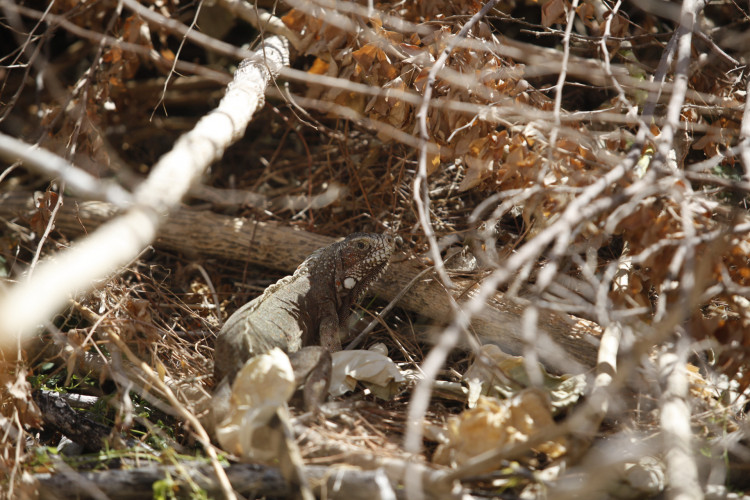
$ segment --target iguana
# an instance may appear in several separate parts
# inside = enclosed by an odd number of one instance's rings
[[[285,277],[269,287],[259,296],[236,311],[226,322],[216,338],[214,373],[217,384],[225,380],[231,383],[248,358],[276,347],[293,354],[309,344],[319,344],[326,355],[341,349],[339,332],[353,305],[386,269],[394,249],[394,240],[390,235],[380,234],[356,233],[312,253],[297,269],[293,275]],[[320,360],[302,359],[304,377]],[[291,358],[294,367],[296,358]]]

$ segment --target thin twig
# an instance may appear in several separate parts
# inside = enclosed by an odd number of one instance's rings
[[[175,51],[171,67],[165,78],[160,96],[158,101],[154,106],[150,118],[152,120],[159,106],[163,105],[165,96],[170,82],[175,71],[183,49],[187,40],[187,33],[195,31],[195,26],[201,13],[201,9],[203,6],[203,0],[199,0],[196,4],[196,6],[192,21],[188,28],[189,31],[182,36],[176,52]]]
[[[64,181],[60,186],[60,193],[55,198],[55,206],[50,212],[49,220],[47,222],[43,233],[39,239],[33,259],[29,266],[26,278],[30,280],[40,257],[44,244],[55,225],[55,221],[57,214],[62,206],[64,197],[63,193],[65,186]],[[44,203],[44,198],[42,198],[39,203]],[[41,211],[45,209],[40,206]]]
[[[674,136],[680,121],[681,110],[684,102],[688,86],[688,71],[691,59],[692,43],[692,33],[698,11],[702,9],[705,0],[685,0],[682,4],[682,13],[680,23],[675,35],[677,42],[677,59],[672,94],[667,109],[666,121],[663,126],[657,143],[658,160],[672,169],[676,166],[669,166],[670,151],[674,149]]]
[[[612,84],[617,92],[618,100],[627,108],[629,113],[637,113],[637,108],[628,100],[622,87],[613,73],[611,63],[607,41],[611,35],[611,26],[612,22],[617,16],[622,0],[617,0],[616,4],[612,7],[606,20],[604,30],[600,42],[600,48],[604,63],[604,70],[609,77]]]

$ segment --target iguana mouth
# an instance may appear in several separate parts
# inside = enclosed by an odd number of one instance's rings
[[[357,300],[361,299],[371,284],[377,281],[384,274],[387,269],[389,263],[387,260],[385,263],[380,265],[378,270],[374,273],[360,281],[357,286],[355,296]]]

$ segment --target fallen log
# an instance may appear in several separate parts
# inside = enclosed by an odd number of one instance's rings
[[[41,498],[73,499],[106,498],[114,500],[130,500],[154,497],[157,484],[180,497],[187,497],[194,487],[202,488],[210,498],[221,496],[221,491],[209,465],[182,463],[179,468],[156,465],[132,469],[112,470],[100,472],[76,472],[49,474],[38,474],[33,478],[39,483]],[[331,467],[312,466],[306,468],[312,483],[316,485],[315,491],[326,498],[361,500],[376,498],[393,498],[388,496],[394,489],[380,470],[366,471],[343,467],[331,473]],[[268,497],[277,498],[289,498],[294,496],[295,490],[283,477],[278,468],[249,464],[233,464],[225,469],[234,490],[245,497],[254,498]],[[384,494],[378,494],[384,489]]]
[[[332,243],[333,238],[275,224],[185,207],[169,215],[161,228],[154,245],[190,255],[241,261],[291,273],[313,250]],[[571,372],[580,372],[595,367],[599,329],[594,323],[554,311],[538,309],[537,341],[533,346],[542,361],[556,370]],[[525,344],[521,322],[525,305],[497,292],[483,310],[471,320],[471,329],[482,342],[495,344],[508,353],[522,355]],[[452,320],[453,311],[448,293],[432,275],[428,274],[410,288],[398,305],[443,324]],[[56,217],[56,229],[66,235],[73,236],[91,231],[117,214],[117,208],[104,202],[78,201],[69,197]],[[396,258],[383,278],[372,288],[372,292],[387,300],[394,298],[425,268],[424,264],[416,259],[400,260]],[[27,221],[35,211],[31,192],[0,193],[0,218]],[[478,285],[474,279],[454,278],[456,288],[450,292],[459,304],[468,300],[478,291]]]

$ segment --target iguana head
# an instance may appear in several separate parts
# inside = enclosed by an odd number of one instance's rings
[[[317,251],[309,257],[302,267],[308,267],[312,280],[316,283],[333,285],[337,303],[337,311],[341,321],[348,316],[351,306],[365,293],[369,286],[381,276],[386,269],[395,247],[394,239],[391,235],[371,233],[354,233],[339,241]]]
[[[316,290],[313,294],[319,294],[323,297],[335,298],[339,321],[345,320],[349,315],[351,307],[385,271],[395,248],[395,241],[392,235],[372,233],[354,233],[339,241],[317,250],[304,261],[297,270],[309,274],[312,288]]]
[[[393,237],[387,234],[355,233],[348,236],[342,241],[335,243],[337,258],[339,264],[336,275],[336,287],[338,295],[344,295],[352,297],[349,306],[363,295],[371,284],[381,276],[387,267],[395,246]]]

